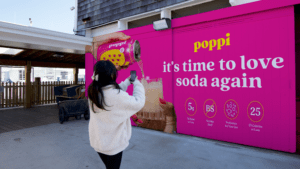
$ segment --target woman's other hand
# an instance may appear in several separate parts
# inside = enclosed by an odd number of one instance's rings
[[[136,125],[139,125],[143,123],[143,121],[142,120],[137,118],[136,114],[135,113],[132,117],[131,115],[131,118]]]

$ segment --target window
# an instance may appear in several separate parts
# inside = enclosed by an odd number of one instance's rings
[[[228,0],[213,0],[215,1],[207,2],[202,4],[191,6],[184,8],[179,9],[172,11],[171,12],[172,19],[179,18],[191,15],[193,15],[197,14],[211,11],[224,8],[229,7],[231,6]]]
[[[25,70],[19,70],[19,80],[25,80]]]
[[[145,18],[144,18],[137,20],[129,22],[128,23],[128,29],[130,29],[140,27],[147,25],[153,24],[153,20],[154,21],[162,19],[160,18],[160,14],[156,15],[155,15]]]
[[[62,80],[66,80],[68,76],[68,72],[64,71],[62,71],[61,74],[61,78]]]
[[[46,76],[47,79],[53,80],[54,78],[54,76]]]

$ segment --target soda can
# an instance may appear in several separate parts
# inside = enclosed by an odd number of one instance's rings
[[[133,39],[129,39],[129,40],[115,42],[101,45],[98,48],[97,55],[97,60],[109,60],[115,65],[122,66],[126,66],[131,65],[136,62],[140,61],[140,55],[141,53],[140,49],[140,45],[138,41]]]

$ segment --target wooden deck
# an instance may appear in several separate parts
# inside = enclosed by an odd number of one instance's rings
[[[49,105],[37,106],[30,108],[26,109],[22,107],[18,108],[5,109],[3,108],[0,109],[0,133],[3,133],[15,130],[19,130],[21,129],[34,127],[43,125],[55,123],[59,123],[59,119],[58,116],[59,110],[57,104],[53,104]],[[71,117],[70,120],[72,119]]]

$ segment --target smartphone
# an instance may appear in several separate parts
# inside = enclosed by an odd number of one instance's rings
[[[134,70],[133,69],[130,73],[130,81],[131,83],[135,81],[136,77],[136,71]]]

